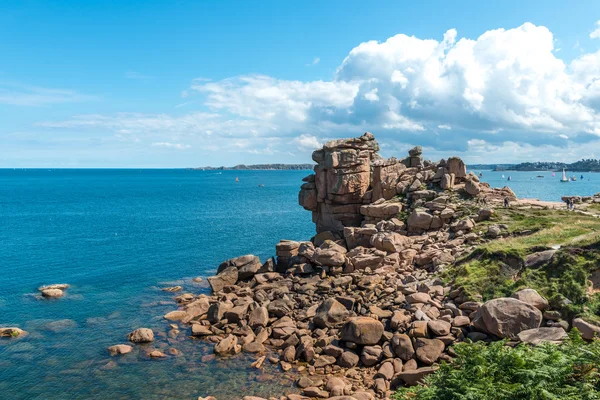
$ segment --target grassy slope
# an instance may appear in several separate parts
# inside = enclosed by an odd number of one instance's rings
[[[586,319],[600,321],[600,293],[592,294],[589,290],[589,277],[591,272],[600,268],[600,218],[567,211],[518,209],[499,209],[492,220],[478,225],[478,229],[486,230],[490,224],[506,224],[511,234],[509,238],[492,241],[482,244],[468,257],[446,271],[446,278],[464,289],[472,298],[485,300],[509,295],[522,288],[534,288],[549,299],[554,308],[562,311],[563,317],[570,318],[576,315],[584,315]],[[454,346],[457,357],[452,364],[443,363],[437,372],[427,377],[423,385],[397,390],[394,399],[443,400],[590,399],[600,399],[600,339],[591,344],[585,343],[572,331],[570,340],[560,345],[545,344],[534,348],[522,344],[515,348],[504,346],[504,342],[486,343],[461,343]],[[562,246],[549,264],[533,269],[506,268],[504,263],[522,259],[527,255],[556,245]],[[564,298],[570,299],[570,304],[565,303]]]
[[[483,229],[492,224],[506,224],[512,237],[488,242],[478,247],[470,257],[460,261],[446,273],[446,277],[462,288],[472,298],[487,300],[497,297],[508,296],[520,289],[528,287],[536,289],[550,300],[553,306],[566,312],[566,316],[583,315],[600,321],[600,294],[590,294],[589,289],[589,275],[600,267],[600,218],[568,211],[520,209],[499,209],[492,220],[478,226]],[[558,245],[562,245],[550,264],[538,268],[515,270],[515,268],[507,268],[506,264],[517,261],[534,252],[546,249]],[[568,299],[572,304],[565,304],[564,299]]]

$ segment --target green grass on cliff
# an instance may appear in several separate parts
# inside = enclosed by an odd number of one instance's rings
[[[509,249],[524,255],[531,249],[537,246],[549,247],[556,245],[565,245],[579,243],[591,243],[595,241],[600,241],[600,218],[564,210],[549,210],[515,209],[497,209],[492,220],[481,225],[482,229],[494,224],[504,224],[508,226],[508,231],[515,236],[509,238],[491,241],[482,247],[491,252],[502,251]]]
[[[545,399],[582,400],[593,400],[600,399],[600,375],[598,368],[600,361],[600,339],[588,345],[576,334],[572,333],[570,339],[561,345],[545,344],[535,347],[521,345],[514,348],[505,346],[505,342],[500,341],[489,344],[481,343],[459,343],[454,346],[457,356],[452,364],[442,363],[439,370],[425,378],[424,384],[413,387],[399,389],[394,396],[395,399],[434,400],[540,400]]]
[[[523,210],[503,209],[497,211],[494,221],[487,222],[486,225],[501,223],[508,225],[509,232],[514,235],[509,238],[491,241],[480,246],[467,258],[459,261],[446,272],[446,277],[473,299],[487,300],[499,297],[506,297],[523,288],[533,288],[549,300],[554,309],[562,310],[564,317],[570,318],[576,315],[581,315],[593,320],[600,320],[600,293],[591,292],[589,279],[592,273],[600,268],[600,219],[572,212],[552,210]],[[546,249],[555,245],[562,245],[550,263],[536,268],[524,268],[523,263],[525,256],[534,252]]]

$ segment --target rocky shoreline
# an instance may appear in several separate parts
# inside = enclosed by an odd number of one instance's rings
[[[170,323],[169,339],[184,334],[214,344],[215,357],[234,357],[243,352],[253,355],[255,361],[248,367],[260,369],[267,363],[277,365],[283,372],[295,374],[298,393],[282,393],[280,399],[298,400],[309,398],[360,400],[390,397],[397,387],[416,384],[439,368],[440,362],[452,362],[454,355],[452,344],[466,340],[479,341],[509,340],[509,344],[524,343],[561,342],[571,327],[577,327],[585,340],[600,334],[600,327],[578,317],[569,322],[535,290],[526,288],[504,297],[483,301],[441,278],[445,270],[458,260],[467,256],[480,244],[510,236],[506,226],[489,222],[504,201],[518,201],[510,188],[493,189],[468,172],[463,161],[456,157],[436,162],[424,161],[421,148],[416,147],[403,159],[383,159],[378,155],[379,145],[372,134],[366,133],[358,138],[331,141],[313,153],[315,173],[305,177],[299,193],[299,204],[312,213],[317,235],[304,242],[283,240],[275,246],[275,256],[263,262],[255,255],[245,255],[225,261],[218,267],[216,275],[207,279],[213,294],[182,293],[175,297],[176,309],[163,316]],[[127,335],[131,343],[152,343],[155,339],[152,329],[140,328]],[[529,255],[528,262],[540,264],[549,261],[554,253],[549,250]],[[60,297],[68,285],[39,288],[45,297]],[[132,345],[118,344],[107,350],[116,357],[132,351]],[[0,336],[18,336],[26,333],[16,328],[1,328]],[[156,348],[147,355],[157,359],[169,356]],[[163,288],[167,292],[180,293],[182,286]],[[240,394],[240,399],[257,400],[261,398]]]
[[[310,241],[302,242],[283,240],[276,245],[276,256],[263,263],[256,256],[246,255],[225,261],[217,268],[217,275],[207,278],[214,294],[197,296],[187,293],[174,298],[180,307],[164,317],[179,325],[190,325],[191,335],[214,343],[216,356],[234,356],[241,352],[257,354],[252,367],[259,368],[266,362],[278,364],[283,372],[294,371],[299,375],[296,383],[302,394],[285,394],[284,398],[295,400],[307,398],[363,399],[388,398],[397,386],[418,384],[424,376],[436,371],[441,361],[452,362],[452,344],[467,339],[474,341],[505,339],[535,344],[544,341],[557,342],[565,338],[569,325],[560,320],[560,315],[548,309],[548,301],[531,288],[519,291],[509,298],[499,298],[483,303],[470,298],[459,289],[445,284],[438,276],[447,266],[470,253],[476,244],[507,235],[503,226],[492,225],[484,232],[477,231],[477,224],[490,218],[494,212],[492,207],[502,205],[505,198],[512,202],[517,198],[509,188],[493,189],[468,172],[461,159],[454,157],[435,163],[423,160],[420,147],[412,149],[405,159],[383,159],[378,155],[379,145],[371,133],[358,138],[332,141],[313,153],[314,173],[305,178],[299,194],[299,204],[312,213],[317,233]],[[578,318],[572,323],[588,338],[600,329]]]

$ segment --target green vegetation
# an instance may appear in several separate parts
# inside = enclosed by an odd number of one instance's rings
[[[570,339],[561,345],[545,344],[535,347],[520,345],[514,348],[505,345],[503,341],[495,342],[488,345],[484,343],[459,343],[454,346],[457,356],[452,364],[442,363],[439,370],[424,379],[424,385],[399,389],[394,396],[397,399],[432,400],[535,400],[549,399],[584,400],[600,399],[600,374],[598,370],[600,363],[600,339],[588,345],[577,334],[572,332]]]
[[[504,224],[508,226],[508,230],[513,236],[507,239],[492,241],[482,247],[491,252],[512,250],[524,255],[534,247],[549,247],[557,245],[568,245],[588,243],[600,240],[600,218],[564,210],[549,210],[511,209],[496,209],[494,218],[483,225]]]
[[[590,275],[600,268],[600,219],[595,217],[572,212],[551,210],[534,210],[500,209],[494,219],[485,224],[506,224],[511,235],[507,238],[491,241],[480,246],[468,257],[459,261],[445,273],[445,278],[464,290],[465,294],[474,299],[488,300],[499,297],[506,297],[523,288],[533,288],[549,300],[554,309],[562,311],[565,317],[584,316],[591,320],[600,321],[600,293],[593,293],[590,289]],[[529,254],[550,248],[556,245],[562,245],[561,249],[555,254],[551,261],[538,267],[526,268],[524,264],[525,257]]]

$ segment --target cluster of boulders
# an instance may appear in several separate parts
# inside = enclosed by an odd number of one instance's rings
[[[513,297],[496,299],[483,303],[472,300],[459,289],[446,285],[434,274],[472,251],[477,243],[508,234],[505,225],[490,225],[485,232],[477,228],[478,223],[490,219],[494,212],[491,206],[507,197],[512,200],[517,198],[509,188],[493,189],[465,170],[465,165],[457,156],[434,163],[423,159],[421,147],[413,148],[405,159],[382,159],[377,153],[378,145],[371,133],[356,139],[331,141],[313,154],[315,173],[305,178],[299,196],[300,205],[312,211],[317,233],[309,242],[283,240],[275,246],[276,257],[263,262],[252,254],[227,260],[218,267],[216,276],[207,278],[214,294],[196,296],[187,292],[176,298],[180,308],[164,316],[173,323],[190,325],[190,335],[214,342],[214,352],[221,356],[231,356],[243,352],[257,354],[253,367],[260,368],[267,362],[279,364],[283,371],[295,370],[301,374],[297,383],[303,395],[288,394],[288,399],[343,397],[347,399],[386,398],[398,385],[413,385],[437,369],[440,360],[452,361],[452,344],[467,338],[474,341],[504,338],[533,344],[562,341],[569,326],[556,311],[548,310],[548,302],[531,288],[516,292]]]

